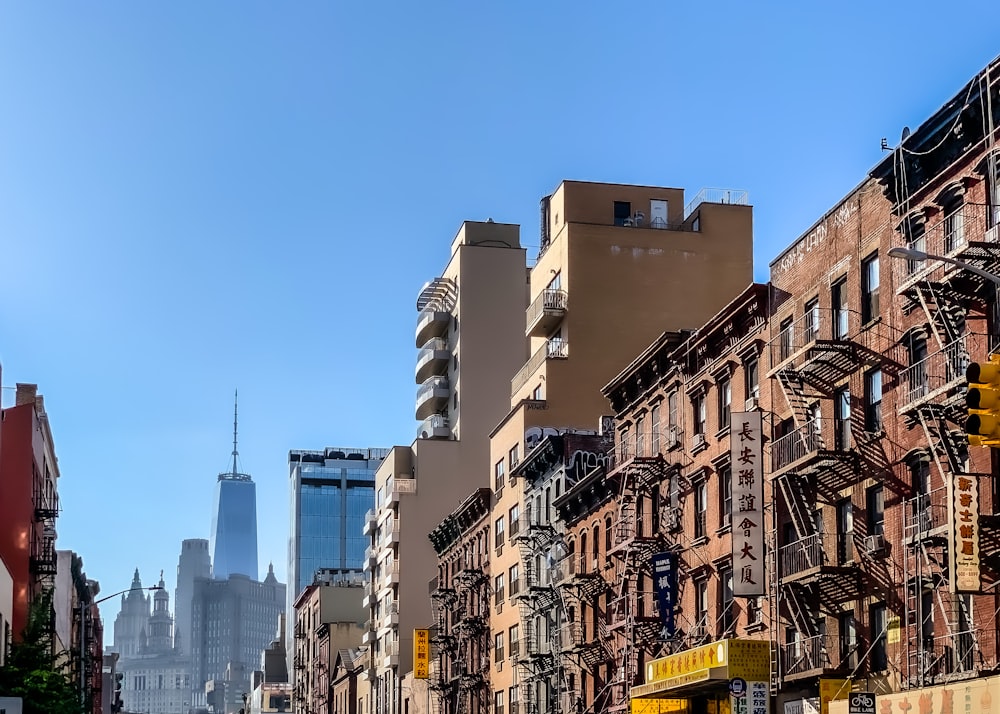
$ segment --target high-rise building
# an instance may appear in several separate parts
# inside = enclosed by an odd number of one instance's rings
[[[174,605],[175,611],[174,634],[174,646],[180,652],[189,653],[191,637],[191,606],[194,590],[194,583],[197,578],[211,578],[211,561],[209,553],[209,541],[205,539],[185,539],[182,543],[182,547],[178,562]]]
[[[256,492],[255,485],[250,475],[238,472],[237,421],[234,408],[234,436],[231,471],[219,474],[214,505],[210,547],[212,557],[213,577],[223,581],[233,574],[245,575],[252,580],[257,580],[257,547]]]
[[[412,629],[429,624],[432,610],[426,585],[436,574],[436,555],[426,535],[475,487],[488,463],[489,433],[509,407],[510,378],[527,356],[523,314],[527,303],[527,269],[518,226],[488,222],[465,222],[451,244],[450,258],[441,275],[426,285],[418,296],[416,381],[420,386],[416,396],[417,440],[410,446],[395,446],[377,470],[375,508],[366,521],[365,534],[373,537],[365,562],[368,579],[365,603],[372,613],[366,641],[371,647],[371,664],[364,677],[374,685],[374,708],[378,713],[401,712],[399,676],[411,669]]]
[[[195,580],[192,604],[192,639],[191,643],[192,703],[198,707],[207,704],[206,692],[215,699],[216,711],[237,711],[242,705],[241,694],[252,691],[252,673],[258,669],[262,653],[274,639],[275,624],[285,607],[286,586],[278,582],[271,566],[263,582],[258,582],[241,575],[231,575],[225,580],[200,578]]]
[[[291,450],[288,455],[291,498],[291,526],[288,551],[288,580],[286,611],[289,615],[286,638],[291,643],[294,623],[293,604],[298,595],[316,580],[316,574],[321,571],[325,582],[338,581],[361,583],[367,539],[363,535],[365,514],[374,506],[375,472],[388,449],[357,449],[334,447],[320,451]],[[361,594],[359,589],[356,606],[360,607]]]

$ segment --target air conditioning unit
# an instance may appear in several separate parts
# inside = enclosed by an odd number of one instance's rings
[[[744,411],[756,411],[759,407],[759,397],[751,397],[746,400],[744,407]]]
[[[692,439],[692,449],[697,449],[705,446],[706,442],[704,434],[695,434]]]
[[[595,573],[599,571],[600,567],[600,559],[595,557],[592,561],[591,566],[591,572]]]
[[[679,444],[679,433],[677,427],[670,427],[667,432],[666,443],[666,448],[668,449],[676,448]]]
[[[985,242],[1000,242],[1000,223],[990,228],[986,231],[985,238]]]
[[[880,534],[875,534],[866,536],[863,543],[866,554],[873,555],[884,551],[886,547],[886,543],[884,535]]]
[[[680,507],[670,507],[667,512],[667,527],[670,532],[676,532],[682,529],[683,526],[682,511]]]
[[[708,634],[707,627],[703,625],[696,625],[691,628],[690,636],[696,640],[701,640],[707,638]]]

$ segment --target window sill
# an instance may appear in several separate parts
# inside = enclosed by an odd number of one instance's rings
[[[731,427],[727,423],[727,425],[718,431],[715,435],[715,440],[720,440],[725,437],[729,435]]]
[[[745,633],[752,634],[760,632],[766,630],[764,622],[756,622],[758,623],[753,623],[746,626],[744,628]]]
[[[715,535],[720,536],[730,533],[732,529],[731,523],[727,523],[722,525],[715,531]]]
[[[706,438],[702,443],[696,446],[692,446],[690,453],[693,455],[697,454],[708,449],[708,443]]]
[[[691,546],[695,547],[704,545],[708,543],[710,539],[707,535],[705,535],[693,539],[691,542]]]

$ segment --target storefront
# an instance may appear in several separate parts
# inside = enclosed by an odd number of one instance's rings
[[[957,681],[944,685],[912,689],[905,691],[875,696],[875,710],[877,714],[992,714],[1000,711],[1000,676],[994,676]],[[830,702],[830,714],[849,714],[850,708],[848,701]]]
[[[631,714],[770,714],[770,696],[769,691],[771,642],[764,640],[728,639],[676,653],[650,662],[646,665],[644,683],[631,689]]]

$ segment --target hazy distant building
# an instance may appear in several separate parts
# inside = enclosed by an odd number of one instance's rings
[[[115,671],[123,673],[122,696],[125,710],[153,714],[171,714],[188,711],[192,703],[189,660],[173,647],[173,619],[169,607],[169,596],[161,574],[158,589],[151,597],[138,590],[123,595],[121,609],[114,626],[114,649],[119,655]],[[133,577],[132,588],[143,588],[137,569]]]
[[[226,580],[200,578],[195,580],[191,623],[192,692],[193,702],[198,705],[210,704],[205,690],[213,692],[213,698],[224,697],[227,710],[239,709],[242,704],[241,694],[252,691],[252,673],[258,668],[263,651],[272,643],[279,615],[284,611],[286,586],[278,582],[271,567],[264,581],[257,582],[243,575],[232,575]],[[222,711],[223,702],[219,698],[214,704],[216,711]]]
[[[180,652],[189,653],[191,638],[191,605],[194,592],[194,583],[197,578],[210,578],[212,570],[209,549],[209,541],[205,539],[186,539],[182,543],[177,569],[177,576],[174,603],[175,611],[174,634],[174,646]]]
[[[236,422],[234,417],[234,436],[231,472],[219,474],[216,489],[210,546],[214,579],[223,580],[234,574],[244,575],[253,580],[257,580],[257,537],[255,485],[251,477],[238,471],[237,460],[238,456]]]
[[[322,571],[324,581],[360,581],[362,577],[364,553],[369,540],[363,534],[365,514],[374,507],[375,472],[387,453],[387,449],[374,448],[360,449],[334,447],[319,451],[291,450],[288,457],[291,495],[291,515],[288,569],[289,586],[286,598],[286,611],[289,615],[285,639],[291,643],[294,622],[293,603],[300,593],[314,582],[317,573]]]

